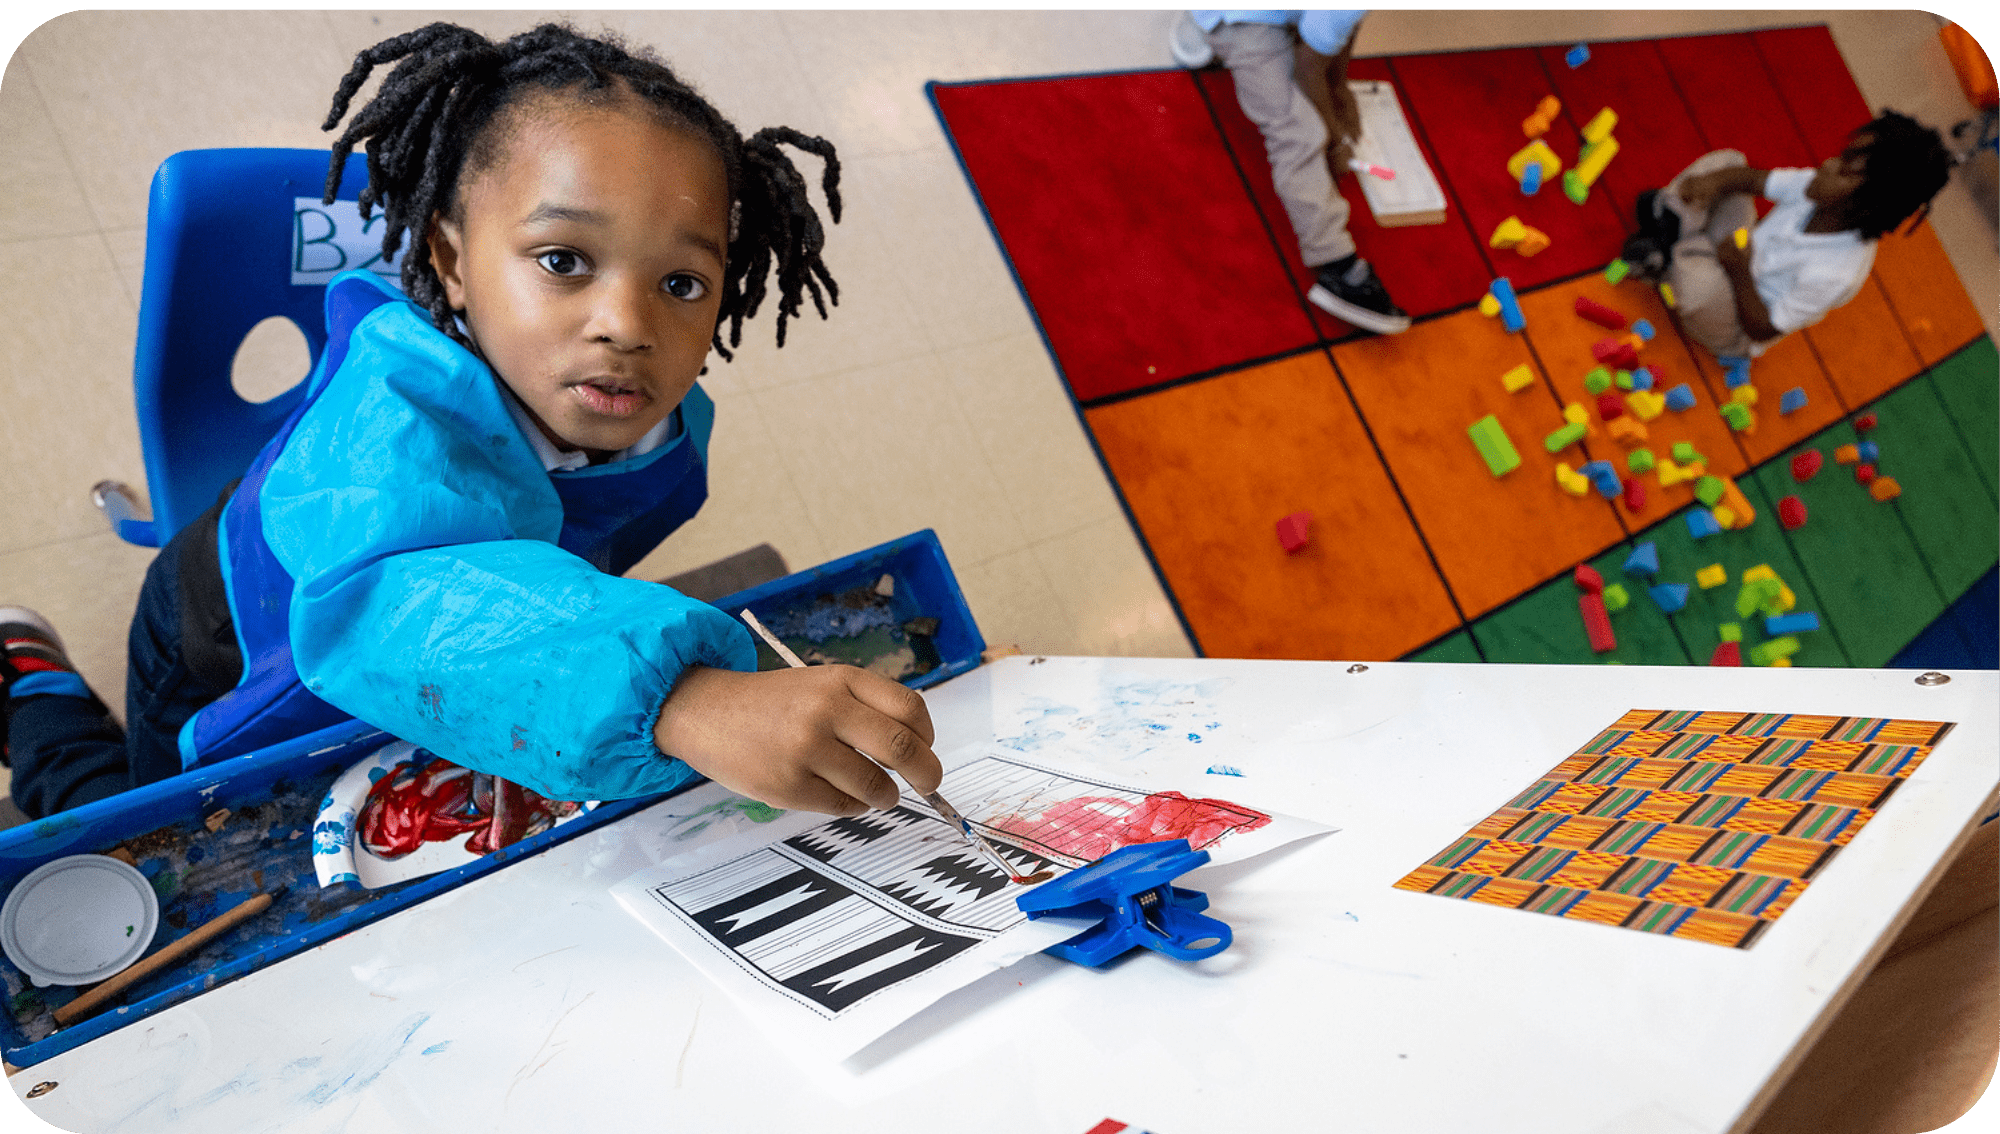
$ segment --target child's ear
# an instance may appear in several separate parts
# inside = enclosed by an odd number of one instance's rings
[[[432,264],[444,289],[448,303],[453,309],[462,311],[465,307],[462,265],[463,237],[459,227],[442,214],[433,216],[426,240]]]

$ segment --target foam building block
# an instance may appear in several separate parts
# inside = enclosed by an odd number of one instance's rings
[[[1626,408],[1624,401],[1615,391],[1605,391],[1597,395],[1596,406],[1600,416],[1606,423],[1624,416]]]
[[[1777,507],[1777,513],[1779,521],[1784,530],[1793,531],[1803,527],[1807,520],[1808,512],[1807,507],[1797,495],[1787,495],[1780,500]]]
[[[1631,575],[1644,575],[1649,577],[1658,573],[1659,565],[1656,543],[1649,540],[1638,544],[1627,558],[1623,566],[1624,573]]]
[[[1632,376],[1633,388],[1639,390],[1652,390],[1660,383],[1660,372],[1651,363],[1635,368],[1631,372]]]
[[[1615,285],[1623,281],[1629,273],[1631,266],[1620,258],[1615,258],[1607,265],[1604,275],[1608,283]]]
[[[1643,481],[1634,478],[1625,482],[1623,492],[1623,502],[1629,513],[1640,513],[1645,507],[1647,496],[1647,492]]]
[[[1714,563],[1697,571],[1695,576],[1697,584],[1704,590],[1712,589],[1723,584],[1727,581],[1727,573],[1725,567],[1720,563]]]
[[[1537,195],[1543,183],[1542,167],[1539,162],[1528,162],[1519,180],[1520,189],[1524,195],[1531,196]]]
[[[1507,171],[1511,179],[1518,183],[1523,175],[1528,164],[1532,162],[1542,165],[1542,178],[1546,181],[1558,175],[1564,169],[1561,161],[1545,141],[1536,138],[1510,157],[1507,163]]]
[[[1750,363],[1748,359],[1736,356],[1728,356],[1719,360],[1724,366],[1725,385],[1732,389],[1750,382]]]
[[[1868,485],[1871,497],[1880,502],[1885,502],[1900,496],[1900,484],[1891,476],[1878,476]]]
[[[1663,613],[1672,614],[1682,609],[1686,604],[1691,588],[1686,584],[1657,584],[1649,587],[1649,595]]]
[[[1616,368],[1631,369],[1639,365],[1636,352],[1629,344],[1616,337],[1607,337],[1597,341],[1592,347],[1593,358],[1600,364]]]
[[[1751,385],[1745,385],[1736,388],[1731,394],[1730,401],[1748,407],[1754,407],[1760,398],[1755,387]]]
[[[1498,301],[1503,325],[1509,333],[1517,333],[1524,329],[1525,321],[1509,278],[1502,276],[1494,280],[1490,286],[1489,291]]]
[[[1628,448],[1642,444],[1647,440],[1649,431],[1644,424],[1631,417],[1621,417],[1610,421],[1606,430],[1620,445]]]
[[[1874,465],[1866,463],[1860,463],[1855,466],[1854,475],[1857,482],[1863,485],[1868,485],[1877,478],[1877,471]]]
[[[1609,137],[1616,128],[1618,116],[1610,107],[1604,107],[1585,124],[1581,131],[1582,138],[1589,143],[1598,143]]]
[[[1796,637],[1787,636],[1769,640],[1752,647],[1749,658],[1755,665],[1768,666],[1776,664],[1782,659],[1787,659],[1798,651],[1801,644]]]
[[[1302,510],[1285,516],[1276,523],[1276,531],[1279,542],[1287,554],[1293,554],[1307,546],[1310,540],[1310,530],[1311,512]]]
[[[1517,216],[1509,216],[1498,224],[1489,238],[1489,246],[1495,248],[1508,248],[1520,244],[1527,234],[1527,229]]]
[[[1603,598],[1599,593],[1586,593],[1579,596],[1578,603],[1590,647],[1595,652],[1602,653],[1616,648],[1617,643]]]
[[[1562,415],[1566,423],[1576,425],[1584,425],[1587,430],[1590,419],[1588,410],[1580,403],[1571,402],[1564,405]]]
[[[1695,508],[1686,513],[1686,523],[1690,537],[1696,540],[1704,539],[1719,533],[1722,529],[1711,512],[1704,508]]]
[[[1742,661],[1740,642],[1726,640],[1719,642],[1708,663],[1712,666],[1741,667]]]
[[[1656,471],[1660,485],[1664,488],[1673,486],[1698,477],[1701,473],[1681,467],[1669,457],[1662,457],[1657,459]]]
[[[1469,426],[1467,433],[1493,476],[1500,477],[1512,471],[1521,464],[1521,458],[1496,417],[1490,414]]]
[[[1551,246],[1552,241],[1546,232],[1529,225],[1523,238],[1515,248],[1516,253],[1524,257],[1533,257]]]
[[[1730,426],[1733,431],[1742,432],[1750,430],[1754,425],[1754,415],[1749,407],[1739,402],[1733,401],[1721,406],[1721,415]]]
[[[1791,474],[1796,482],[1803,483],[1815,476],[1823,465],[1823,456],[1817,449],[1811,449],[1796,454],[1791,461]]]
[[[1785,635],[1820,630],[1820,624],[1817,614],[1810,612],[1795,612],[1787,614],[1767,617],[1765,621],[1765,630],[1767,635],[1774,638]]]
[[[1684,412],[1694,407],[1696,403],[1696,398],[1689,384],[1682,382],[1668,390],[1665,395],[1665,406],[1677,412]]]
[[[1481,314],[1489,318],[1498,316],[1501,311],[1501,305],[1499,299],[1489,292],[1481,297],[1478,302],[1477,307]]]
[[[1673,444],[1672,453],[1674,459],[1682,464],[1705,463],[1704,458],[1696,451],[1691,442],[1681,441]]]
[[[1718,636],[1723,641],[1740,642],[1742,638],[1742,629],[1739,624],[1731,622],[1718,625]]]
[[[1711,509],[1711,513],[1717,525],[1724,530],[1729,530],[1737,526],[1737,517],[1735,511],[1725,504],[1717,504]]]
[[[1876,443],[1872,441],[1861,441],[1856,445],[1857,456],[1861,462],[1875,464],[1879,462],[1879,449]]]
[[[1627,454],[1627,462],[1628,470],[1635,474],[1639,474],[1654,470],[1655,465],[1654,454],[1648,449],[1640,448],[1633,450]]]
[[[1555,468],[1555,475],[1558,486],[1567,493],[1573,496],[1584,496],[1590,489],[1589,479],[1572,469],[1566,462],[1558,462]]]
[[[1607,611],[1614,613],[1625,608],[1630,602],[1630,594],[1622,583],[1609,583],[1604,586],[1601,596]]]
[[[1600,365],[1594,368],[1585,375],[1584,385],[1587,392],[1593,394],[1601,394],[1611,389],[1614,381],[1610,371]]]
[[[1564,57],[1566,65],[1571,69],[1579,68],[1591,58],[1589,47],[1585,44],[1580,43],[1575,45],[1566,52]]]
[[[1669,282],[1663,280],[1658,283],[1658,291],[1664,305],[1671,310],[1677,307],[1677,301],[1673,288]]]
[[[1710,475],[1704,475],[1695,483],[1694,494],[1703,504],[1712,508],[1723,500],[1724,490],[1721,478]]]
[[[1632,322],[1632,330],[1644,341],[1650,343],[1656,336],[1657,332],[1655,327],[1649,320],[1642,318]]]
[[[1578,295],[1575,300],[1574,307],[1578,315],[1593,323],[1615,330],[1627,328],[1628,324],[1626,316],[1614,309],[1593,300],[1586,296]]]
[[[1844,444],[1834,449],[1834,458],[1837,463],[1843,465],[1852,465],[1859,461],[1858,447],[1853,444]]]
[[[1665,396],[1652,391],[1635,391],[1625,397],[1627,406],[1640,421],[1649,422],[1660,416],[1665,410]]]
[[[1578,472],[1589,478],[1600,494],[1608,499],[1622,495],[1623,485],[1611,463],[1603,460],[1593,460],[1582,466]]]
[[[1565,194],[1573,203],[1581,205],[1587,200],[1589,191],[1619,150],[1620,144],[1616,137],[1608,136],[1591,143],[1580,153],[1576,167],[1563,173],[1562,182]]]
[[[1523,122],[1524,135],[1530,138],[1536,138],[1547,132],[1561,108],[1561,102],[1554,94],[1544,96],[1539,100],[1535,109]]]
[[[1794,387],[1783,392],[1780,399],[1780,413],[1786,415],[1796,412],[1807,405],[1807,396],[1802,387]]]
[[[1859,416],[1853,421],[1852,426],[1857,433],[1866,432],[1875,428],[1878,423],[1878,416],[1876,412],[1870,411]]]
[[[1634,371],[1621,369],[1613,374],[1613,383],[1620,390],[1630,392],[1637,388],[1634,378]]]
[[[1535,377],[1532,367],[1524,362],[1507,371],[1502,377],[1503,386],[1510,393],[1517,393],[1534,383]]]
[[[1584,594],[1597,594],[1602,592],[1605,585],[1601,573],[1587,563],[1579,563],[1572,573],[1572,582]]]
[[[1586,434],[1586,426],[1578,423],[1569,423],[1545,436],[1544,444],[1546,451],[1552,454],[1560,451],[1583,440]]]
[[[1735,516],[1735,522],[1722,525],[1726,528],[1735,529],[1749,526],[1755,520],[1756,511],[1733,479],[1726,476],[1720,476],[1724,489],[1722,504]]]

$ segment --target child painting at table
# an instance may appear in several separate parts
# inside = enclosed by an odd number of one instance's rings
[[[1671,288],[1676,315],[1686,332],[1718,357],[1754,358],[1786,334],[1813,324],[1860,293],[1873,264],[1878,240],[1924,210],[1946,183],[1954,161],[1936,131],[1891,110],[1851,134],[1845,148],[1815,169],[1753,170],[1739,150],[1716,150],[1694,161],[1666,187],[1641,194],[1637,208],[1640,232],[1627,246],[1624,258],[1643,274],[1662,280]],[[1775,205],[1760,223],[1752,197],[1761,194]]]
[[[559,799],[621,798],[666,790],[698,773],[774,806],[846,814],[893,805],[899,789],[875,759],[927,791],[941,778],[922,697],[893,681],[847,666],[756,673],[752,640],[728,614],[657,584],[620,576],[701,507],[714,406],[696,383],[712,350],[724,359],[775,287],[777,344],[809,295],[822,317],[837,292],[822,258],[822,220],[785,146],[819,158],[827,213],[839,220],[838,165],[833,145],[780,126],[747,137],[652,54],[550,23],[501,42],[440,22],[365,49],[340,83],[324,128],[336,129],[371,72],[395,64],[333,145],[327,200],[357,144],[368,162],[362,209],[382,211],[385,258],[408,242],[399,291],[364,271],[338,276],[326,289],[328,340],[302,401],[229,494],[167,544],[148,571],[131,633],[127,727],[122,731],[71,666],[53,627],[25,607],[0,608],[0,700],[17,804],[36,818],[356,717],[447,758]]]

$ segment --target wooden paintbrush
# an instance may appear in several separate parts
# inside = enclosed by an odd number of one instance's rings
[[[285,893],[282,887],[276,894],[266,892],[254,895],[214,918],[182,937],[97,985],[88,992],[55,1010],[54,1016],[57,1026],[65,1026],[95,1012],[132,985],[156,972],[193,954],[209,942],[269,908],[275,897]]]

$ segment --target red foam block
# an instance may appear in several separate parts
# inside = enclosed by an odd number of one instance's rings
[[[1784,530],[1796,530],[1806,523],[1808,511],[1803,501],[1797,495],[1787,495],[1778,502],[1778,517]]]
[[[1803,451],[1793,457],[1791,463],[1791,471],[1795,481],[1802,483],[1811,479],[1821,469],[1823,462],[1823,456],[1817,449]]]
[[[1639,365],[1637,354],[1630,344],[1619,338],[1607,337],[1597,341],[1592,347],[1593,358],[1601,364],[1619,369],[1631,370]]]
[[[1616,640],[1601,594],[1587,593],[1579,596],[1579,607],[1591,648],[1595,652],[1605,652],[1616,648]]]
[[[1857,482],[1866,486],[1876,478],[1877,471],[1874,465],[1867,463],[1856,464],[1854,476]]]
[[[1856,418],[1853,422],[1853,428],[1858,432],[1864,432],[1874,429],[1878,423],[1877,413],[1871,411]]]
[[[1594,323],[1614,330],[1627,328],[1628,324],[1626,316],[1616,310],[1595,301],[1586,296],[1578,295],[1575,301],[1575,310],[1578,315]]]
[[[1310,531],[1311,513],[1307,509],[1287,515],[1276,523],[1277,538],[1287,554],[1293,554],[1305,547],[1310,542]]]
[[[1624,483],[1623,502],[1629,512],[1637,513],[1643,510],[1646,503],[1647,495],[1644,483],[1635,476]]]
[[[1623,416],[1627,405],[1622,396],[1614,390],[1607,390],[1597,395],[1596,405],[1601,419],[1608,422]]]
[[[1718,644],[1708,664],[1712,666],[1723,666],[1740,667],[1742,663],[1740,643],[1735,641],[1723,641]]]
[[[1591,595],[1601,595],[1604,585],[1601,574],[1594,568],[1587,564],[1579,564],[1573,574],[1573,581],[1581,592]]]

